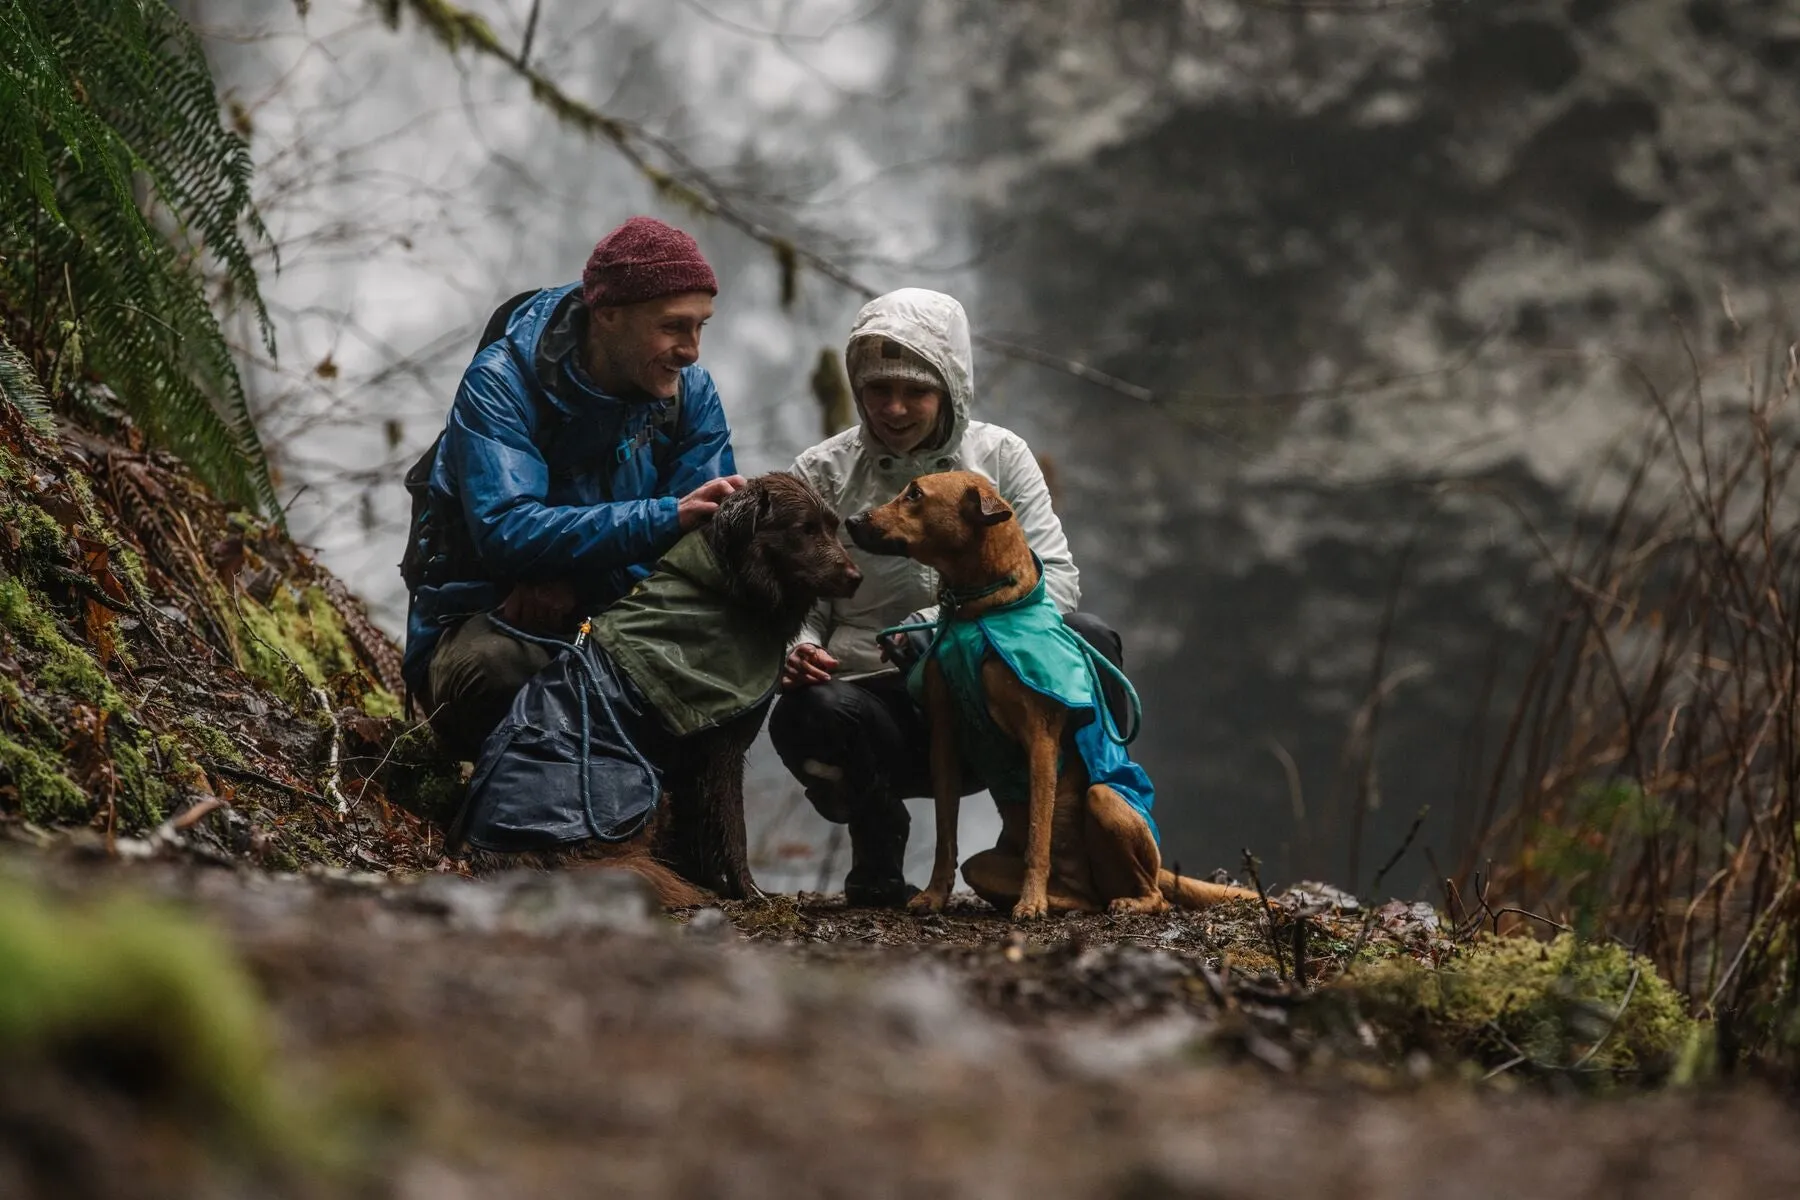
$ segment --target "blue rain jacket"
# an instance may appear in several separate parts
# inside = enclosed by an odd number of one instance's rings
[[[585,316],[572,284],[543,291],[511,316],[505,335],[478,352],[463,375],[430,478],[432,511],[461,514],[479,560],[478,578],[419,588],[410,599],[404,672],[409,689],[423,695],[432,652],[445,629],[473,614],[494,609],[514,583],[568,579],[576,586],[578,611],[595,612],[625,594],[680,537],[678,498],[712,479],[736,472],[725,415],[710,373],[696,364],[682,372],[682,402],[673,447],[656,428],[671,401],[617,398],[595,387],[580,366],[579,335]]]

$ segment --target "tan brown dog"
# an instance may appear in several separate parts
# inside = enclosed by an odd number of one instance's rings
[[[1023,684],[1001,658],[989,652],[980,669],[980,685],[994,726],[1025,750],[1029,775],[1029,805],[1001,806],[1002,832],[995,848],[972,856],[962,869],[967,884],[987,901],[1021,921],[1038,918],[1050,911],[1159,913],[1175,904],[1190,908],[1257,897],[1255,892],[1179,877],[1161,868],[1159,848],[1144,817],[1110,786],[1090,783],[1082,755],[1073,751],[1070,709]],[[947,596],[971,596],[952,614],[960,620],[1028,597],[1039,581],[1039,568],[1011,510],[986,477],[970,472],[948,472],[916,478],[891,502],[849,519],[846,526],[857,545],[871,553],[905,555],[935,569]],[[937,844],[930,883],[910,904],[915,911],[941,911],[953,886],[957,862],[956,829],[961,790],[957,717],[945,675],[935,657],[925,663],[924,702],[930,724]]]

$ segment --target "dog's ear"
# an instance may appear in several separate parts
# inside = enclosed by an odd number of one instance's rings
[[[756,513],[756,527],[760,528],[774,515],[775,507],[774,489],[766,486],[759,489],[760,493]]]
[[[972,484],[966,490],[963,501],[964,514],[971,524],[986,526],[996,525],[1012,518],[1014,514],[1011,508],[996,494],[990,494]]]

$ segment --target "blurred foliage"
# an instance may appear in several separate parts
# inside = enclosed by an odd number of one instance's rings
[[[79,910],[54,906],[32,890],[0,880],[0,1062],[88,1055],[111,1056],[171,1104],[221,1123],[235,1135],[262,1141],[274,1138],[281,1122],[267,1076],[270,1048],[264,1012],[249,982],[223,945],[205,929],[159,906],[120,898]]]

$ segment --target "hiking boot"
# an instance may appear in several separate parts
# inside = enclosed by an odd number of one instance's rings
[[[852,852],[852,865],[845,879],[844,892],[847,907],[894,908],[903,906],[920,890],[905,881],[902,868],[910,821],[903,806],[895,803],[892,810],[873,820],[867,819],[852,822],[849,827]]]
[[[904,908],[913,896],[917,895],[921,889],[908,883],[903,879],[888,879],[870,883],[856,880],[853,871],[845,880],[844,888],[845,906],[852,908],[892,909]]]

